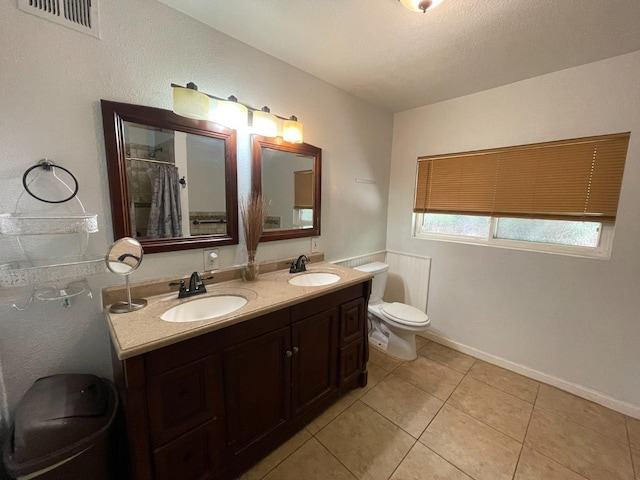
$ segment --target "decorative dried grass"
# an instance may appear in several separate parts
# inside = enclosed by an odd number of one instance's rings
[[[261,195],[252,192],[245,201],[243,198],[240,202],[240,208],[241,218],[245,234],[245,240],[247,252],[254,252],[257,250],[267,214],[268,214],[269,206],[263,199]]]

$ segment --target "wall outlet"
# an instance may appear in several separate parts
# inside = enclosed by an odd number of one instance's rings
[[[311,240],[311,253],[316,253],[320,252],[319,245],[319,237],[313,237]]]
[[[206,249],[203,253],[203,267],[204,265],[203,271],[217,270],[220,268],[219,263],[219,254],[218,249]]]

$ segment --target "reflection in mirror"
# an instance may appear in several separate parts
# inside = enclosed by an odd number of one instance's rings
[[[235,131],[207,122],[180,117],[167,110],[103,101],[102,105],[115,237],[130,236],[138,238],[149,253],[212,246],[238,244]]]
[[[142,246],[138,240],[130,237],[124,237],[113,243],[108,252],[106,258],[107,269],[116,274],[125,276],[126,286],[127,301],[120,301],[113,304],[109,310],[113,313],[125,313],[138,310],[144,308],[147,304],[147,299],[132,299],[130,288],[129,275],[140,266],[143,255],[143,251]]]
[[[254,191],[261,193],[265,201],[270,204],[261,241],[277,240],[320,235],[321,175],[321,149],[308,144],[291,144],[280,139],[252,135],[252,187]]]
[[[225,142],[220,139],[195,135],[169,129],[155,128],[124,121],[127,176],[131,200],[131,230],[138,239],[168,238],[186,236],[220,234],[226,234],[225,179]]]

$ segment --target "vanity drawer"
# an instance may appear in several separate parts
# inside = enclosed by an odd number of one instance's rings
[[[361,338],[340,349],[339,362],[339,386],[342,387],[346,385],[357,385],[357,379],[362,372],[363,356],[363,340]]]
[[[151,440],[154,447],[162,445],[185,433],[203,423],[213,419],[222,418],[224,405],[221,366],[221,354],[217,353],[160,375],[149,377],[147,384],[147,394]]]
[[[212,420],[199,428],[158,449],[154,453],[154,460],[155,480],[195,479],[200,480],[213,479],[215,471],[219,469],[222,457],[219,446],[224,442],[219,427],[224,423],[218,420]]]
[[[364,299],[358,297],[358,299],[351,301],[340,306],[340,346],[344,346],[362,337],[364,333],[364,324],[366,316]]]

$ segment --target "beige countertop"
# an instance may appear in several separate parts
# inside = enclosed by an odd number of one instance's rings
[[[303,287],[289,284],[288,280],[294,276],[303,274],[291,274],[286,270],[280,270],[260,275],[256,281],[246,282],[234,280],[207,285],[207,293],[178,300],[176,293],[158,295],[147,298],[148,306],[138,311],[121,314],[109,313],[109,305],[105,310],[113,344],[119,359],[125,359],[254,318],[270,312],[303,302],[307,300],[357,284],[372,278],[371,274],[329,263],[324,262],[307,265],[307,272],[322,272],[338,274],[341,278],[335,283],[323,286]],[[247,299],[247,304],[232,313],[206,320],[176,323],[161,320],[161,315],[167,310],[180,304],[204,298],[223,294],[241,296]]]

